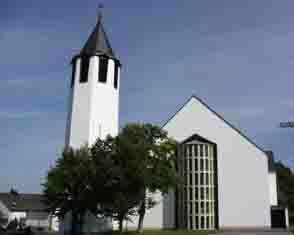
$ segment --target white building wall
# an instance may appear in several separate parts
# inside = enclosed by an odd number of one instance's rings
[[[267,158],[265,154],[212,112],[198,100],[193,97],[163,128],[168,131],[169,135],[178,141],[182,141],[194,134],[197,134],[217,144],[218,170],[218,178],[219,220],[219,224],[220,228],[248,227],[270,227],[270,204],[269,191],[268,168]]]
[[[109,60],[108,65],[107,80],[107,84],[99,82],[98,81],[99,65],[99,61],[98,57],[93,57],[91,61],[92,62],[91,66],[90,75],[91,79],[89,80],[91,88],[91,96],[90,117],[89,121],[90,123],[89,144],[93,144],[98,137],[104,139],[107,135],[116,136],[118,133],[118,118],[119,96],[119,86],[116,90],[114,87],[114,70],[115,64],[113,60]]]
[[[114,72],[115,64],[113,60],[109,59],[107,75],[107,83],[98,82],[99,68],[99,59],[96,55],[90,58],[88,77],[88,81],[84,83],[80,83],[80,76],[81,58],[77,59],[74,86],[70,93],[68,110],[71,115],[68,118],[66,137],[70,139],[65,141],[72,147],[77,148],[87,144],[91,145],[96,141],[98,137],[103,139],[108,135],[116,136],[118,132],[119,93],[119,85],[117,89],[114,88]]]
[[[50,221],[49,214],[44,212],[28,212],[26,215],[26,225],[29,226],[36,227],[40,227],[44,228],[49,229],[50,225]]]
[[[80,147],[84,145],[88,144],[89,139],[90,109],[91,95],[90,82],[81,83],[79,82],[80,74],[81,62],[80,58],[76,60],[76,69],[74,85],[73,89],[73,93],[72,102],[72,107],[69,107],[68,110],[71,110],[71,118],[69,118],[70,123],[68,126],[70,134],[68,135],[69,139],[68,141],[70,147],[76,148]],[[91,63],[88,70],[92,69]],[[71,102],[68,103],[71,105]]]
[[[144,219],[143,225],[144,229],[158,229],[163,228],[164,223],[163,210],[164,212],[163,205],[163,200],[161,192],[157,192],[153,194],[148,193],[152,196],[157,203],[157,205],[153,208],[149,210],[147,210]],[[133,221],[125,221],[124,224],[125,228],[129,229],[127,230],[132,230],[136,229],[138,225],[138,221],[139,217],[138,216],[134,216],[130,219]],[[117,224],[115,224],[114,228],[117,229]]]
[[[286,222],[285,220],[286,224],[286,228],[289,228],[289,212],[288,208],[285,208],[285,218]]]
[[[9,218],[10,211],[9,210],[0,200],[0,211],[5,218]]]
[[[27,217],[27,213],[25,212],[11,212],[9,215],[9,222],[15,219],[17,219],[19,221],[21,219],[23,219]]]
[[[269,180],[270,196],[270,203],[272,206],[276,206],[278,205],[277,192],[277,181],[276,172],[269,172],[269,176],[268,174]]]

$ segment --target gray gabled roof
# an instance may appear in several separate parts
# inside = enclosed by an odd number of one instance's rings
[[[108,56],[114,58],[115,58],[115,54],[111,46],[108,38],[103,26],[102,21],[102,17],[100,16],[99,15],[97,23],[93,31],[90,35],[83,48],[80,53],[82,55],[95,55],[99,54]]]
[[[21,212],[22,211],[36,211],[34,212],[40,211],[44,211],[46,210],[46,206],[43,201],[44,199],[42,195],[40,194],[29,194],[9,193],[0,193],[0,201],[11,211]]]

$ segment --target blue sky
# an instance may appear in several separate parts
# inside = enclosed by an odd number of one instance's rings
[[[294,129],[278,129],[279,121],[294,120],[294,96],[293,91],[294,61],[294,29],[293,0],[262,0],[182,1],[175,0],[163,1],[124,1],[104,0],[104,23],[113,48],[119,56],[123,65],[120,99],[120,124],[135,121],[144,121],[161,125],[193,94],[199,96],[214,109],[265,149],[273,149],[276,158],[294,167]],[[23,192],[39,192],[41,188],[40,183],[50,165],[52,165],[62,150],[64,142],[65,123],[69,81],[71,72],[70,63],[71,57],[79,52],[96,22],[98,2],[93,0],[74,1],[66,0],[39,1],[1,0],[0,5],[0,49],[1,53],[0,66],[1,75],[0,98],[0,159],[0,191],[8,191],[12,185]]]

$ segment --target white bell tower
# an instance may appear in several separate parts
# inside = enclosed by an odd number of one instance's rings
[[[67,124],[65,145],[68,147],[78,148],[86,144],[91,145],[99,138],[103,139],[108,135],[114,136],[118,134],[119,97],[120,77],[120,70],[121,66],[120,62],[116,57],[112,49],[103,26],[101,14],[99,14],[96,26],[90,36],[80,53],[72,59],[72,76],[71,81]]]

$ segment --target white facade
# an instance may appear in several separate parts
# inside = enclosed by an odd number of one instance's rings
[[[193,97],[162,127],[167,131],[169,136],[180,142],[195,134],[199,135],[217,144],[218,197],[218,216],[220,229],[233,228],[267,228],[271,227],[270,212],[271,203],[276,203],[274,189],[273,176],[269,178],[267,157],[265,153],[250,141],[197,98]],[[148,216],[151,218],[153,227],[162,228],[175,226],[175,197],[174,193],[168,193],[156,209],[151,210]],[[161,210],[160,213],[154,211]],[[271,181],[272,187],[269,186]],[[272,189],[272,194],[269,193]],[[149,227],[146,222],[146,227]]]
[[[270,206],[268,172],[268,166],[267,157],[263,151],[258,148],[251,142],[210,109],[199,99],[192,97],[179,112],[168,121],[164,127],[168,132],[170,136],[180,142],[193,135],[197,134],[217,144],[218,180],[218,185],[219,227],[222,228],[258,227],[263,228],[271,226],[270,217]]]
[[[269,176],[268,174],[269,179],[270,195],[270,202],[272,206],[276,206],[278,205],[277,190],[277,179],[276,172],[269,172]]]
[[[74,84],[70,91],[69,110],[68,120],[66,134],[66,145],[76,148],[86,145],[91,145],[99,138],[103,139],[108,135],[116,136],[118,132],[119,93],[119,81],[117,89],[114,86],[114,74],[115,64],[114,60],[110,59],[108,60],[107,79],[106,83],[102,83],[98,81],[99,69],[99,56],[91,56],[89,65],[88,78],[87,82],[81,83],[80,80],[81,58],[79,58],[75,61],[76,65],[74,66],[75,70]]]
[[[15,220],[19,221],[23,220],[25,222],[25,226],[29,226],[33,228],[41,228],[45,231],[58,231],[59,227],[59,221],[57,217],[55,216],[50,216],[48,213],[44,212],[36,212],[16,211],[9,211],[9,209],[5,215],[7,219],[7,224],[3,226],[7,226],[11,221]]]

